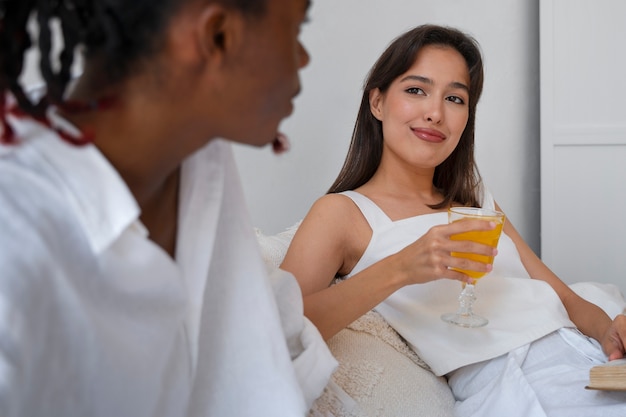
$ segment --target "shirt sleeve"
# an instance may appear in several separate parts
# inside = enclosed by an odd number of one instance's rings
[[[322,393],[338,364],[316,327],[304,316],[301,290],[294,276],[290,273],[277,268],[269,272],[270,279],[278,307],[283,329],[289,350],[299,383],[305,398],[307,406],[311,407],[313,403]]]

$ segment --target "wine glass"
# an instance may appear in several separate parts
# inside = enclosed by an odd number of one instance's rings
[[[505,220],[505,214],[499,211],[488,209],[472,207],[453,207],[448,209],[448,219],[449,223],[460,221],[467,219],[478,219],[495,222],[496,226],[493,230],[481,231],[475,230],[450,236],[451,240],[469,240],[488,245],[495,248],[498,243]],[[488,323],[488,319],[474,313],[472,309],[473,304],[476,299],[474,291],[474,284],[464,283],[462,292],[459,297],[459,309],[454,313],[448,313],[441,316],[442,320],[463,327],[482,327]],[[493,256],[487,256],[471,253],[465,253],[451,252],[452,256],[474,260],[486,263],[493,263]],[[487,273],[483,272],[451,268],[464,273],[472,278],[476,282]]]

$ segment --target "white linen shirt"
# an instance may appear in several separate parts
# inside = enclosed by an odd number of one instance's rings
[[[69,417],[74,416],[303,416],[313,398],[320,394],[336,363],[317,341],[322,338],[307,326],[307,337],[321,354],[316,387],[308,387],[306,402],[291,360],[299,353],[288,350],[279,313],[247,214],[229,144],[217,139],[186,160],[182,167],[176,261],[151,240],[139,220],[140,208],[122,179],[94,145],[76,147],[63,142],[56,133],[30,119],[11,119],[21,144],[0,149],[0,415],[4,417],[23,416]]]

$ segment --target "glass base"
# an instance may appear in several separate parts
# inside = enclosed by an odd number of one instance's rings
[[[443,321],[463,327],[470,328],[482,327],[489,323],[489,320],[483,317],[472,313],[468,314],[450,313],[442,314],[441,318]]]

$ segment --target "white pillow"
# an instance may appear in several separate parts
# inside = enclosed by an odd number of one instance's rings
[[[579,296],[597,305],[605,311],[612,319],[617,315],[623,313],[626,306],[626,301],[623,295],[617,286],[613,284],[596,282],[580,282],[569,285]]]
[[[294,235],[301,222],[300,220],[298,222],[284,231],[275,235],[267,236],[259,229],[255,227],[255,232],[260,246],[263,259],[269,269],[279,267],[286,254],[287,250]]]

